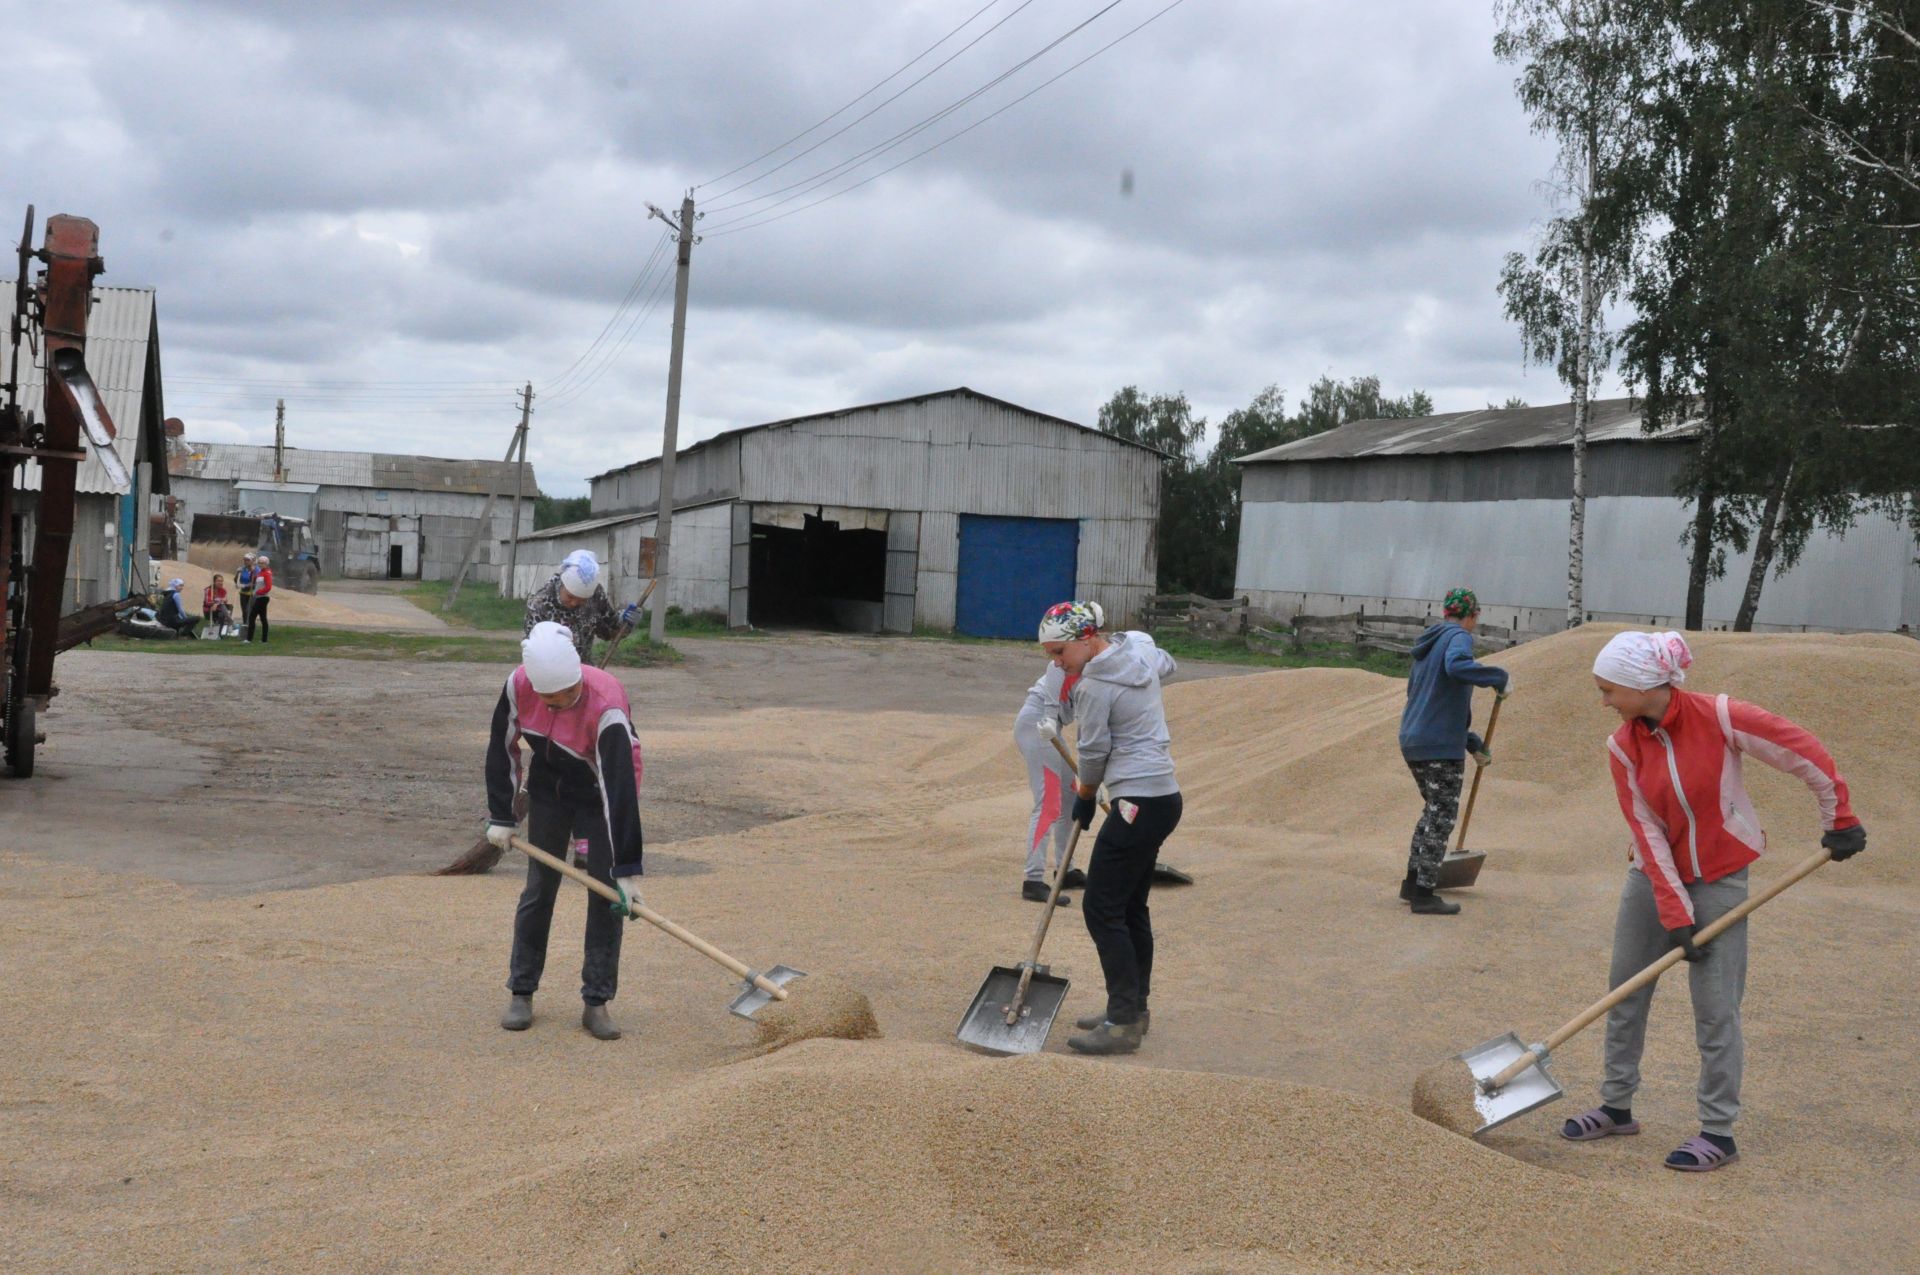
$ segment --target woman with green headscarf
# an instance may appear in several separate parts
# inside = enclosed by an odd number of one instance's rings
[[[1471,693],[1476,686],[1492,686],[1504,698],[1510,681],[1507,671],[1474,661],[1472,632],[1477,628],[1479,605],[1472,590],[1457,587],[1444,597],[1442,621],[1427,628],[1416,641],[1399,739],[1402,753],[1423,798],[1423,811],[1414,832],[1401,897],[1416,915],[1450,915],[1460,912],[1460,906],[1435,894],[1439,868],[1457,818],[1466,754],[1474,753],[1484,765],[1491,761],[1483,740],[1471,730]]]

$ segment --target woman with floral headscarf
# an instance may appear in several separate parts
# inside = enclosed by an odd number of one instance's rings
[[[1154,946],[1148,904],[1153,871],[1161,847],[1180,821],[1184,804],[1175,775],[1160,685],[1175,672],[1175,662],[1143,632],[1104,633],[1104,617],[1096,603],[1077,601],[1056,604],[1044,614],[1037,633],[1044,650],[1066,678],[1075,679],[1069,694],[1078,742],[1078,783],[1070,817],[1082,830],[1090,827],[1103,780],[1109,793],[1109,811],[1090,856],[1081,910],[1102,965],[1108,995],[1103,1011],[1077,1020],[1081,1033],[1068,1039],[1069,1048],[1086,1054],[1115,1054],[1136,1052],[1149,1028],[1148,1002]],[[1036,728],[1043,734],[1058,724],[1044,716]]]
[[[1681,634],[1627,632],[1608,641],[1592,668],[1602,702],[1623,720],[1607,744],[1618,801],[1632,833],[1631,862],[1616,921],[1609,986],[1617,986],[1675,946],[1687,962],[1701,1063],[1696,1097],[1703,1130],[1666,1156],[1665,1167],[1688,1172],[1714,1171],[1737,1158],[1731,1128],[1738,1115],[1743,1056],[1740,1011],[1747,964],[1747,923],[1742,919],[1701,949],[1692,941],[1697,926],[1707,925],[1748,898],[1748,868],[1767,845],[1742,777],[1742,758],[1749,755],[1804,782],[1816,799],[1824,832],[1821,843],[1838,862],[1865,849],[1866,831],[1851,809],[1848,787],[1821,741],[1792,722],[1739,700],[1680,690],[1693,657]],[[1561,1136],[1578,1142],[1640,1132],[1629,1106],[1641,1080],[1639,1066],[1654,986],[1650,984],[1608,1013],[1600,1106],[1565,1121]]]
[[[1492,762],[1483,740],[1471,730],[1471,693],[1476,686],[1492,686],[1504,698],[1510,680],[1507,671],[1474,661],[1472,634],[1477,627],[1479,605],[1472,590],[1457,587],[1444,597],[1442,621],[1427,628],[1416,641],[1399,737],[1402,753],[1423,798],[1423,811],[1414,831],[1400,896],[1416,915],[1451,915],[1460,912],[1460,906],[1435,894],[1439,868],[1457,818],[1466,754],[1472,752],[1482,765]]]

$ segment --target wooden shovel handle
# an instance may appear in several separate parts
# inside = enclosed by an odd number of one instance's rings
[[[1009,1027],[1016,1023],[1033,975],[1063,884],[1072,862],[1082,830],[1077,821],[1073,827],[1070,838],[1038,923],[1028,960],[1023,965],[1015,994],[1010,1000],[1004,1016]]]
[[[636,916],[652,924],[726,968],[736,976],[752,982],[756,987],[782,1001],[789,999],[786,990],[752,971],[750,967],[667,918],[641,904],[633,909]],[[573,879],[612,903],[621,902],[620,892],[572,864],[552,855],[515,834],[510,840],[513,847],[532,859]]]
[[[1547,1052],[1551,1053],[1614,1007],[1653,981],[1683,958],[1682,950],[1675,947],[1611,991],[1549,1037],[1544,1043]],[[1824,849],[1797,865],[1782,878],[1697,931],[1694,937],[1695,947],[1702,947],[1730,927],[1829,861],[1832,853]],[[1536,1053],[1530,1050],[1492,1078],[1488,1086],[1489,1091],[1502,1088],[1538,1059]]]
[[[631,630],[623,629],[609,644],[600,661],[598,667],[605,670],[619,645]],[[658,577],[649,581],[648,585],[634,605],[637,607],[644,606],[658,582]]]
[[[1058,735],[1053,735],[1051,741],[1075,777],[1077,784],[1078,774],[1077,760]],[[1096,802],[1103,813],[1111,814],[1111,810],[1107,802],[1096,795]]]
[[[1459,834],[1455,849],[1456,854],[1464,852],[1466,848],[1466,837],[1482,776],[1485,766],[1477,761],[1466,807],[1461,819]],[[1499,720],[1500,709],[1505,697],[1505,693],[1498,693],[1483,738],[1483,745],[1489,749]]]

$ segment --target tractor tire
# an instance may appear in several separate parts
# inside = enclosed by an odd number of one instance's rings
[[[308,563],[302,569],[297,579],[295,586],[296,591],[310,595],[317,594],[319,571],[318,567]]]

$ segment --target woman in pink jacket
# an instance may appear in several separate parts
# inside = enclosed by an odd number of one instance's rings
[[[1609,986],[1617,986],[1674,946],[1684,950],[1701,1060],[1697,1097],[1702,1129],[1666,1157],[1666,1167],[1694,1173],[1719,1169],[1738,1157],[1731,1129],[1738,1114],[1743,1061],[1740,1008],[1747,966],[1747,925],[1743,919],[1700,949],[1693,933],[1747,899],[1749,866],[1767,846],[1742,778],[1742,759],[1749,756],[1803,781],[1815,797],[1824,833],[1821,842],[1839,862],[1865,849],[1866,831],[1850,807],[1848,787],[1821,741],[1795,723],[1737,699],[1680,690],[1693,657],[1679,633],[1626,632],[1606,643],[1592,669],[1603,703],[1623,719],[1607,743],[1619,803],[1631,831],[1631,863],[1617,916]],[[1629,1106],[1641,1080],[1639,1066],[1654,987],[1650,985],[1611,1011],[1607,1019],[1601,1105],[1565,1122],[1562,1136],[1577,1142],[1640,1132]]]

